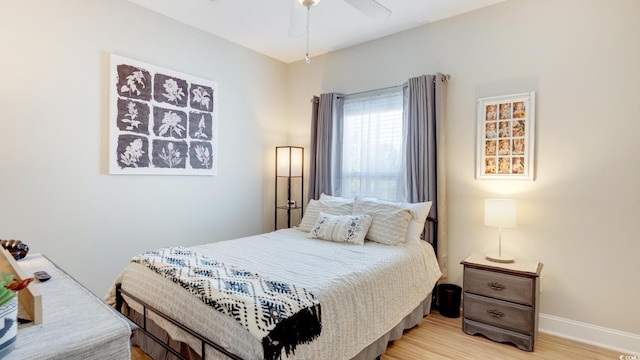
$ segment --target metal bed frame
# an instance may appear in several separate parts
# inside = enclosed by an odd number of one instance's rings
[[[233,360],[244,360],[237,355],[232,353],[226,349],[209,339],[194,331],[163,313],[122,289],[119,283],[116,287],[116,310],[125,316],[137,326],[136,331],[140,331],[147,337],[162,347],[176,357],[182,360],[190,360],[178,351],[170,346],[168,342],[165,342],[151,332],[147,327],[147,313],[152,312],[173,324],[182,330],[197,338],[201,344],[201,359],[206,360],[206,346],[208,345]],[[122,307],[126,302],[123,297],[123,295],[128,297],[142,306],[143,306],[142,320],[142,324],[129,317],[129,314],[122,313]],[[375,360],[381,360],[382,355],[375,357]]]
[[[122,307],[125,302],[123,295],[128,297],[143,306],[143,319],[142,324],[138,324],[135,320],[129,318],[139,326],[138,330],[178,358],[184,360],[190,360],[148,330],[147,325],[147,314],[150,311],[170,322],[184,331],[197,338],[201,344],[201,356],[202,360],[206,360],[206,345],[211,347],[234,360],[243,360],[242,358],[230,352],[226,349],[209,339],[195,332],[186,326],[171,318],[155,308],[149,305],[122,289],[119,283],[116,287],[116,310],[122,314]]]

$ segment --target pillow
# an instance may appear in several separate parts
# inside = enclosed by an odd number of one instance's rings
[[[381,203],[395,205],[413,211],[414,215],[409,224],[405,241],[408,243],[421,241],[421,236],[424,229],[426,220],[430,212],[432,205],[432,201],[413,203],[395,202],[377,199],[372,197],[364,197],[357,200],[366,200],[379,202]]]
[[[302,219],[298,227],[298,230],[308,232],[314,227],[321,212],[332,215],[347,215],[351,214],[353,207],[353,203],[346,203],[342,201],[328,200],[315,200],[311,199],[308,204]]]
[[[319,200],[328,200],[341,201],[346,203],[353,202],[354,202],[354,198],[340,197],[328,195],[324,194],[326,193],[321,193]]]
[[[421,239],[421,235],[424,229],[426,220],[429,214],[432,204],[431,200],[426,202],[412,203],[402,203],[402,205],[413,211],[416,216],[410,221],[407,233],[406,241],[407,243],[414,242],[419,242]]]
[[[308,236],[311,238],[361,245],[363,245],[365,237],[372,223],[372,217],[368,215],[332,215],[321,212],[315,225]]]
[[[369,200],[356,199],[353,211],[354,214],[366,214],[372,216],[373,220],[366,237],[369,240],[388,245],[398,245],[404,243],[406,239],[409,223],[414,215],[413,211],[407,208],[403,208],[399,205]]]

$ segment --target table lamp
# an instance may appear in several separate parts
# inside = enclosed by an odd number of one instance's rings
[[[503,263],[509,263],[514,262],[514,258],[509,255],[502,254],[501,249],[501,236],[502,228],[515,228],[517,225],[517,204],[515,199],[485,199],[484,218],[484,223],[486,226],[497,227],[499,228],[499,249],[498,253],[491,253],[486,255],[486,259],[491,261]]]

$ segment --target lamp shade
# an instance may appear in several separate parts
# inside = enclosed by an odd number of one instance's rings
[[[276,149],[276,175],[281,177],[302,176],[303,166],[303,148],[294,146],[278,146]]]
[[[484,220],[484,224],[488,226],[506,228],[513,228],[517,226],[517,202],[513,199],[485,199]]]

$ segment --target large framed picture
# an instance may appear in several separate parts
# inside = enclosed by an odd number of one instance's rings
[[[110,71],[109,174],[147,175],[151,174],[174,175],[217,175],[217,126],[218,90],[215,82],[163,68],[113,54],[110,56]]]
[[[477,99],[477,134],[476,179],[517,179],[534,180],[534,164],[535,92]]]

